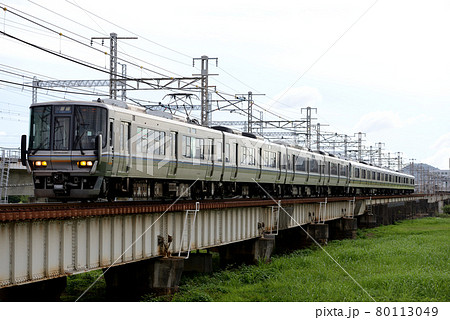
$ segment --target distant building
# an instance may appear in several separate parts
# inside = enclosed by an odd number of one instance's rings
[[[450,170],[441,170],[427,164],[421,163],[411,163],[403,168],[402,172],[416,176],[415,177],[415,192],[420,193],[429,193],[450,192]]]

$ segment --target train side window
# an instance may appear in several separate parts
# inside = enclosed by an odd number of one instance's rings
[[[360,169],[359,168],[355,168],[354,174],[355,172],[355,178],[360,178]]]
[[[109,143],[110,147],[113,147],[114,146],[113,131],[113,124],[114,124],[112,119],[110,119],[109,128]]]
[[[254,165],[256,164],[255,153],[255,149],[253,148],[248,148],[248,165]]]
[[[187,158],[192,158],[191,137],[187,136],[183,136],[182,139],[182,146],[183,156]]]
[[[241,159],[240,163],[246,165],[247,163],[247,147],[243,146],[241,148]]]
[[[218,162],[222,162],[223,160],[223,146],[222,142],[219,141],[217,144],[217,160]]]
[[[213,154],[214,140],[209,138],[210,139],[206,139],[206,143],[204,147],[205,151],[205,158],[208,160],[212,160],[213,158]]]
[[[319,173],[319,166],[318,161],[314,159],[310,159],[309,164],[310,162],[310,172],[317,173]]]
[[[230,160],[230,145],[231,144],[227,143],[225,145],[225,160],[226,162],[230,162],[231,158]]]
[[[303,157],[297,156],[296,159],[295,166],[295,170],[298,171],[306,172],[306,162],[307,162],[305,158]]]
[[[340,174],[338,174],[342,177],[347,177],[347,166],[340,164]]]
[[[194,149],[194,153],[193,157],[197,159],[204,159],[205,157],[205,152],[204,139],[200,138],[191,138],[194,140],[194,144],[193,149]]]
[[[120,131],[120,150],[123,151],[129,151],[129,146],[130,128],[130,124],[125,122],[121,122]]]
[[[170,132],[170,150],[171,148],[170,154],[172,157],[173,158],[177,158],[177,141],[178,133],[176,132]]]
[[[337,176],[338,172],[338,165],[335,163],[330,163],[330,174],[336,176]]]

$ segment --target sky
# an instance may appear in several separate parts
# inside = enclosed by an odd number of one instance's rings
[[[304,120],[306,106],[314,108],[313,116],[324,132],[344,134],[354,137],[357,132],[364,132],[363,143],[367,148],[381,142],[385,153],[402,153],[403,163],[423,162],[442,169],[450,169],[450,44],[448,40],[450,1],[359,0],[277,1],[179,1],[104,1],[68,0],[64,1],[26,0],[0,1],[7,10],[0,10],[0,30],[15,37],[98,66],[103,72],[87,68],[24,44],[0,34],[0,109],[0,147],[19,147],[21,134],[28,134],[28,108],[31,102],[31,92],[27,86],[33,74],[44,80],[107,79],[109,42],[96,40],[91,48],[90,37],[108,37],[112,31],[120,37],[139,37],[135,39],[118,40],[119,62],[127,61],[127,74],[134,77],[189,77],[199,72],[199,61],[193,66],[193,59],[205,55],[218,59],[218,66],[211,60],[208,71],[219,75],[210,77],[210,84],[229,97],[250,91],[259,95],[254,97],[255,103],[264,108],[264,119],[273,119],[269,111],[291,120]],[[69,89],[60,88],[64,92],[38,91],[38,102],[65,99],[92,100],[93,96],[72,95]],[[138,94],[140,98],[157,103],[163,100],[168,91],[146,91]],[[213,113],[213,120],[247,120],[232,113]],[[25,15],[41,27],[12,14]],[[108,88],[98,88],[88,93],[105,92]],[[13,86],[4,81],[19,83]],[[79,41],[68,40],[66,35]]]

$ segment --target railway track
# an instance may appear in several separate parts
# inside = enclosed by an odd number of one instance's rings
[[[98,216],[151,213],[176,212],[195,209],[197,201],[189,200],[174,202],[137,201],[99,202],[89,203],[78,202],[70,203],[45,203],[23,204],[4,204],[0,205],[0,222],[22,221],[27,220],[60,219],[66,219],[93,216]],[[206,199],[200,201],[200,209],[222,209],[227,208],[272,206],[276,204],[273,199],[240,199]],[[336,197],[294,198],[283,198],[275,199],[276,201],[280,200],[282,205],[287,205],[299,203],[309,203],[330,202],[373,199],[387,199],[407,197],[420,197],[424,194],[414,194],[412,195],[380,196]]]

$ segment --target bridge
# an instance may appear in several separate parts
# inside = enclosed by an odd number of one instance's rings
[[[204,200],[200,202],[178,201],[172,203],[131,201],[107,203],[91,203],[0,205],[0,299],[5,301],[42,300],[57,300],[66,283],[66,276],[98,269],[107,270],[105,277],[108,289],[115,295],[130,289],[132,293],[148,290],[166,293],[176,291],[182,272],[192,270],[210,273],[212,261],[211,254],[194,252],[202,249],[219,251],[221,265],[244,262],[251,263],[269,259],[276,242],[278,247],[300,247],[308,243],[326,244],[327,240],[355,236],[357,227],[371,227],[421,215],[429,215],[442,211],[442,207],[450,201],[450,194],[434,195],[319,198]]]

